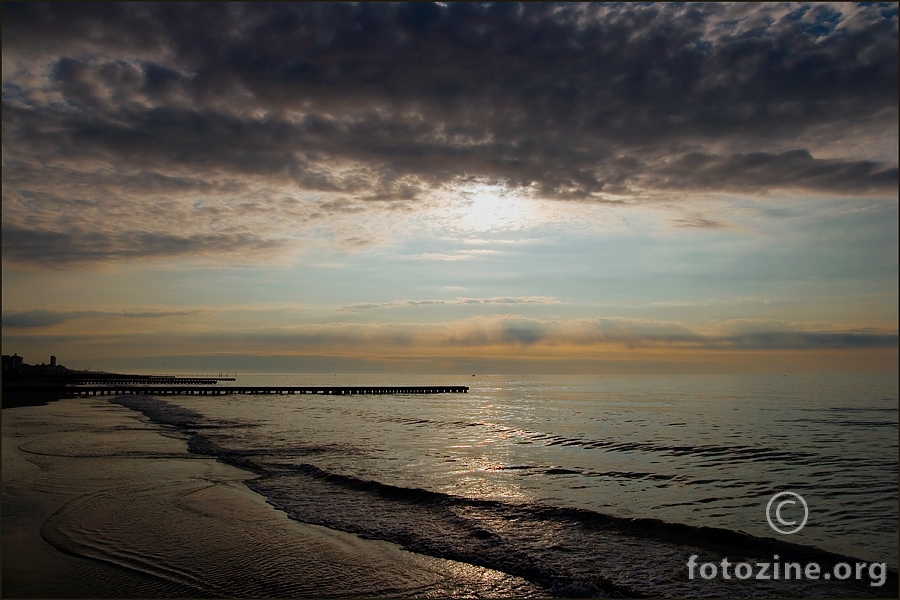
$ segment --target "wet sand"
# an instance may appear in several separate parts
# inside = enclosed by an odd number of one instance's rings
[[[4,597],[373,597],[500,597],[547,596],[546,592],[517,577],[466,564],[409,553],[392,544],[292,521],[241,483],[254,475],[208,458],[187,453],[185,440],[130,410],[102,399],[84,398],[3,410],[2,591]]]

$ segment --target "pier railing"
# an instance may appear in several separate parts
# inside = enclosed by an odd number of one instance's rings
[[[14,373],[4,374],[4,382],[14,384],[34,381],[64,385],[105,384],[190,384],[213,385],[220,381],[235,381],[235,377],[221,377],[201,375],[131,375],[127,374],[70,372],[71,373],[38,373],[20,374]]]
[[[220,386],[198,385],[138,385],[110,384],[108,385],[68,386],[65,393],[81,396],[131,395],[135,394],[152,395],[229,395],[233,394],[256,395],[276,394],[281,395],[305,394],[348,395],[367,394],[372,395],[401,394],[425,394],[468,393],[468,386]]]

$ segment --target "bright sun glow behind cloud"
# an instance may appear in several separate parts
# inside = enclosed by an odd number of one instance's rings
[[[477,183],[460,189],[462,200],[459,207],[458,220],[460,227],[465,230],[480,232],[500,230],[517,230],[525,228],[535,221],[531,199],[521,197],[504,185]]]

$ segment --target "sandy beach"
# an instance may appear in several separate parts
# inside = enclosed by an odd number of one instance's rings
[[[547,595],[542,590],[521,579],[487,569],[407,552],[392,544],[292,521],[241,483],[254,475],[208,458],[190,454],[183,439],[130,410],[101,399],[88,398],[3,410],[2,592],[5,597],[293,597],[307,596],[484,597]]]

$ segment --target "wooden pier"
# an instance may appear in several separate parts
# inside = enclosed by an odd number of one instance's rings
[[[235,381],[235,378],[217,377],[207,377],[161,376],[157,375],[151,376],[82,376],[73,381],[66,382],[73,385],[90,384],[130,384],[137,385],[141,384],[148,385],[175,385],[179,384],[192,385],[214,385],[219,381]]]
[[[4,385],[8,383],[14,385],[20,384],[33,385],[28,382],[39,382],[44,385],[93,385],[113,384],[174,385],[178,384],[199,385],[214,385],[218,382],[225,381],[235,381],[235,377],[222,377],[199,375],[136,375],[104,373],[67,372],[69,373],[40,373],[22,374],[14,373],[4,374]]]
[[[239,394],[246,395],[261,395],[276,394],[280,395],[307,394],[342,395],[428,394],[467,393],[469,389],[467,386],[297,386],[221,386],[199,385],[106,385],[67,387],[64,392],[78,396],[135,395],[204,395],[202,396]]]

